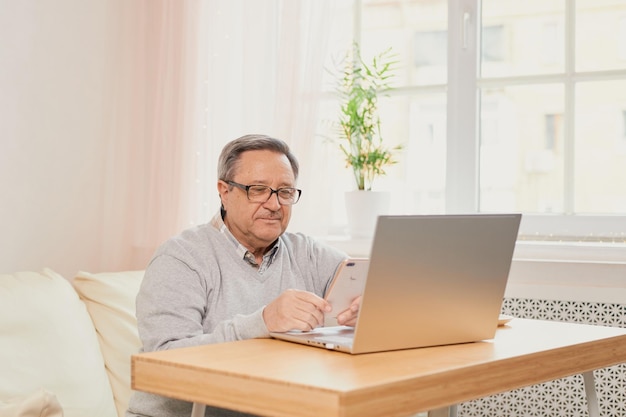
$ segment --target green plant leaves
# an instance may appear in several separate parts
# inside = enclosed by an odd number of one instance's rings
[[[340,148],[344,154],[347,166],[352,169],[358,189],[363,190],[370,190],[373,182],[376,177],[386,174],[384,167],[397,163],[393,156],[393,151],[400,150],[400,146],[390,149],[384,146],[380,127],[381,123],[378,111],[378,96],[392,89],[389,82],[393,76],[394,66],[397,62],[390,48],[375,56],[370,64],[364,62],[361,56],[359,46],[355,44],[351,54],[347,54],[338,89],[341,100],[339,119],[340,129]]]

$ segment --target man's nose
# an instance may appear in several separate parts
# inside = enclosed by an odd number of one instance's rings
[[[269,208],[271,208],[275,210],[277,210],[282,206],[279,201],[277,191],[272,190],[272,191],[269,198],[264,205]]]

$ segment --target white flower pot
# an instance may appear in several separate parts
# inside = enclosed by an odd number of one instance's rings
[[[389,214],[390,200],[390,192],[357,190],[355,191],[346,192],[345,197],[346,209],[348,224],[348,229],[351,237],[357,239],[365,239],[373,237],[378,215]]]

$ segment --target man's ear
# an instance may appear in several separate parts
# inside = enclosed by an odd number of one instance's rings
[[[217,188],[222,204],[227,195],[229,191],[229,185],[223,181],[219,180],[217,183]]]
[[[226,182],[219,180],[217,183],[217,188],[220,200],[220,204],[222,211],[226,210],[224,208],[228,201],[229,194],[231,187]]]

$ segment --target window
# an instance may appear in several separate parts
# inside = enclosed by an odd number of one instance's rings
[[[562,66],[564,53],[563,52],[563,26],[557,21],[550,21],[543,25],[540,39],[541,41],[541,57],[543,65],[550,66]]]
[[[364,55],[372,55],[391,45],[400,56],[400,69],[393,94],[381,102],[384,135],[390,144],[403,143],[405,147],[400,163],[376,186],[393,191],[392,211],[399,213],[465,212],[476,211],[520,211],[526,214],[523,232],[530,238],[559,239],[566,235],[594,236],[600,239],[623,241],[626,230],[626,177],[623,173],[626,157],[615,145],[615,137],[626,138],[626,100],[621,92],[626,91],[626,62],[624,58],[626,1],[604,0],[481,0],[460,2],[441,0],[358,0],[355,38],[360,40]]]
[[[544,118],[545,120],[545,149],[554,152],[557,148],[557,143],[561,141],[563,130],[562,118],[562,114],[546,114]]]
[[[482,48],[481,53],[483,62],[503,62],[506,58],[506,50],[504,36],[504,26],[501,25],[484,27],[482,31]]]
[[[618,54],[617,52],[618,58],[622,61],[626,61],[626,16],[619,18],[617,38],[618,45],[617,43]]]
[[[430,31],[428,32],[417,32],[415,35],[415,58],[414,62],[417,67],[424,66],[430,66],[445,65],[447,60],[446,54],[447,34],[445,31]]]

